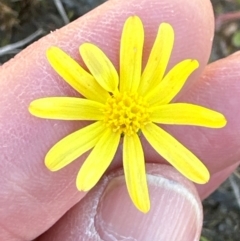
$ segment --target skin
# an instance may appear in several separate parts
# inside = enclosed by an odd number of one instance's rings
[[[201,231],[202,219],[195,217],[194,213],[201,212],[200,200],[206,197],[220,185],[240,163],[240,112],[238,111],[240,102],[239,68],[240,54],[238,53],[206,66],[210,54],[214,30],[214,20],[210,1],[206,0],[187,1],[183,0],[162,1],[154,0],[112,0],[61,29],[52,33],[33,44],[0,68],[0,107],[0,197],[0,240],[14,241],[19,240],[111,240],[100,224],[104,222],[112,223],[118,233],[124,233],[124,237],[133,237],[137,240],[145,240],[159,228],[149,224],[159,211],[159,221],[166,220],[170,215],[161,211],[168,205],[168,198],[159,200],[169,194],[175,200],[179,200],[177,192],[165,189],[154,180],[150,185],[150,196],[153,200],[151,213],[147,216],[140,215],[131,205],[122,179],[113,178],[123,174],[118,168],[122,167],[121,146],[109,170],[110,176],[102,181],[83,199],[86,194],[77,190],[75,184],[76,174],[87,156],[84,155],[62,170],[52,174],[44,165],[44,157],[51,146],[68,134],[82,127],[88,123],[68,121],[53,121],[36,118],[30,115],[28,111],[29,103],[35,99],[48,96],[80,96],[55,73],[47,61],[45,54],[46,49],[51,46],[59,46],[84,66],[78,52],[79,45],[85,42],[95,43],[103,50],[116,66],[118,66],[119,42],[123,24],[129,15],[139,15],[145,25],[145,43],[143,59],[143,65],[145,64],[156,34],[157,26],[162,22],[168,22],[173,25],[175,32],[175,43],[168,69],[185,58],[197,59],[201,67],[191,75],[183,89],[174,101],[199,104],[223,113],[229,122],[224,129],[214,129],[180,126],[169,126],[163,127],[200,158],[208,168],[212,177],[208,184],[196,187],[172,168],[165,166],[166,162],[156,153],[144,139],[142,140],[147,163],[156,163],[147,167],[148,173],[176,182],[187,190],[195,199],[198,206],[191,217],[196,227],[185,230],[184,240],[198,240]],[[175,211],[177,226],[181,229],[180,217],[188,213],[188,201],[183,197],[182,205],[178,210],[174,200],[170,209]],[[93,201],[103,203],[107,195],[103,195],[105,187],[117,186],[115,196],[110,193],[111,202],[106,201],[107,208],[97,208]],[[114,219],[113,213],[128,218],[128,210],[131,209],[130,222],[128,227]],[[144,231],[146,236],[140,236],[138,230],[130,235],[129,226],[137,222]],[[86,231],[92,230],[89,223],[91,218],[95,218],[96,224],[94,228],[100,236],[92,237]],[[174,240],[172,232],[168,228],[167,240]],[[121,198],[121,210],[116,211],[116,206]],[[160,228],[164,233],[168,224],[163,224]],[[158,235],[150,240],[165,240]],[[155,203],[153,196],[160,201]]]

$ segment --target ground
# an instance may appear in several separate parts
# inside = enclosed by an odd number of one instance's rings
[[[69,21],[70,22],[106,1],[104,0],[13,0],[0,0],[0,65],[7,61],[24,48],[33,42],[45,35],[51,31],[64,25]],[[203,202],[204,212],[204,222],[201,241],[239,241],[240,237],[240,168],[238,168],[230,178],[223,184],[210,196]],[[215,37],[210,62],[227,56],[240,49],[240,0],[211,0],[215,14],[216,26]],[[63,11],[60,10],[63,6]]]

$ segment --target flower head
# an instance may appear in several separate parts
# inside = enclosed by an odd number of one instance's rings
[[[162,23],[159,27],[157,36],[145,67],[142,72],[142,56],[144,40],[144,32],[143,25],[139,17],[131,16],[125,22],[122,33],[120,49],[120,69],[119,74],[107,56],[96,46],[90,43],[85,43],[80,46],[80,53],[89,71],[85,71],[78,63],[57,47],[52,47],[47,50],[47,57],[50,64],[59,75],[85,98],[65,97],[53,97],[34,100],[30,105],[29,110],[33,115],[43,118],[67,120],[90,120],[95,122],[69,135],[54,145],[46,155],[45,164],[52,171],[56,171],[66,166],[87,151],[91,151],[81,168],[76,179],[77,189],[84,191],[90,190],[99,180],[112,161],[116,152],[121,138],[123,138],[123,164],[128,192],[134,204],[143,212],[148,212],[150,205],[145,168],[144,154],[139,135],[140,131],[154,149],[173,166],[187,178],[197,183],[206,183],[209,179],[209,172],[202,162],[191,152],[157,124],[192,125],[214,128],[222,128],[227,122],[222,114],[204,107],[185,103],[170,103],[181,89],[189,76],[199,65],[198,61],[193,59],[186,59],[180,62],[166,74],[166,70],[173,47],[174,41],[174,32],[172,26],[167,23]]]

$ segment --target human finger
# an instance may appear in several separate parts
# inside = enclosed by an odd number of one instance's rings
[[[159,24],[164,21],[172,24],[176,34],[174,49],[170,62],[169,68],[181,60],[187,58],[197,59],[201,66],[190,78],[190,82],[199,75],[206,63],[210,52],[213,30],[213,26],[211,6],[208,0],[191,2],[181,1],[151,1],[150,5],[148,1],[110,1],[85,16],[63,28],[45,37],[22,52],[11,61],[1,67],[1,81],[0,86],[2,95],[0,97],[1,108],[0,112],[1,126],[0,146],[1,150],[1,180],[0,220],[1,226],[0,237],[4,240],[32,239],[47,229],[69,209],[80,200],[85,194],[76,190],[75,183],[76,174],[87,155],[83,155],[75,162],[59,172],[51,173],[47,170],[43,163],[44,156],[52,145],[68,134],[82,127],[83,123],[41,120],[31,116],[28,111],[29,103],[35,99],[47,96],[73,96],[77,95],[51,68],[45,56],[46,49],[52,45],[60,47],[82,64],[78,54],[78,48],[81,43],[86,42],[94,43],[102,49],[117,67],[119,52],[119,44],[123,23],[129,15],[137,15],[142,18],[145,30],[145,41],[143,63],[146,63],[147,57],[152,46]],[[121,165],[121,159],[118,154],[115,159],[115,165]],[[37,224],[31,230],[33,218]]]

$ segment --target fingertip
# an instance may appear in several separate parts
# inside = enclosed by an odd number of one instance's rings
[[[170,166],[155,164],[147,164],[147,172],[151,203],[151,208],[149,212],[145,213],[138,210],[133,204],[129,197],[126,186],[122,170],[115,171],[106,177],[98,184],[94,190],[90,191],[84,200],[78,204],[50,230],[40,239],[45,241],[52,240],[60,240],[66,237],[74,239],[80,237],[86,240],[90,238],[94,240],[125,240],[129,239],[138,240],[149,240],[153,241],[164,240],[172,241],[179,240],[191,241],[195,240],[199,240],[202,224],[202,207],[196,191],[192,183],[187,180]]]

